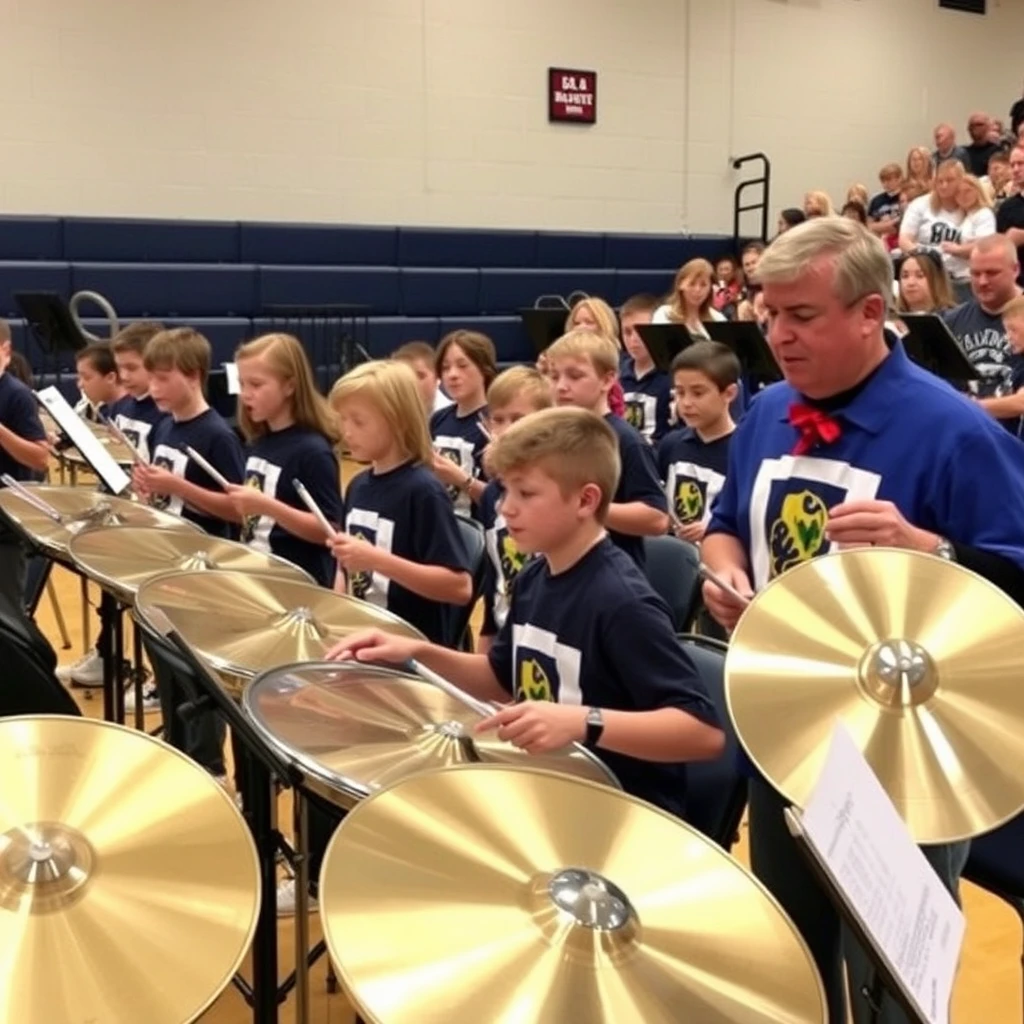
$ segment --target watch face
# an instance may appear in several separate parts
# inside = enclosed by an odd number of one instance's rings
[[[599,726],[603,724],[603,721],[600,709],[594,708],[589,709],[586,718],[587,725]]]

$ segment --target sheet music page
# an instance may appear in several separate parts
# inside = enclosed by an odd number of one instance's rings
[[[234,362],[226,362],[222,364],[226,375],[227,391],[229,395],[238,395],[240,392],[240,384],[237,364]]]
[[[952,990],[965,931],[964,915],[920,851],[881,784],[844,725],[837,725],[821,776],[800,818],[805,833],[891,966],[930,1024],[948,1024]]]
[[[36,393],[39,401],[89,465],[113,494],[120,495],[130,486],[131,478],[119,465],[107,449],[54,386],[50,386]]]

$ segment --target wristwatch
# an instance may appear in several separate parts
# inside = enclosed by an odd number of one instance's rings
[[[953,545],[947,538],[940,538],[932,552],[934,556],[950,562],[956,562],[956,553]]]
[[[601,708],[592,707],[588,709],[586,717],[586,728],[585,741],[586,745],[593,747],[597,746],[603,733],[604,727],[604,722]]]

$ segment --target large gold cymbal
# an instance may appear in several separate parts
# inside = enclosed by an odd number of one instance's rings
[[[345,987],[363,1018],[376,1024],[446,1024],[450,1021],[485,1021],[489,1024],[624,1024],[678,1024],[809,1024],[827,1019],[821,982],[803,940],[767,891],[720,848],[683,823],[646,803],[594,783],[533,769],[476,765],[434,770],[405,778],[356,806],[331,839],[320,875],[320,909],[329,948]]]
[[[896,549],[866,548],[823,556],[789,570],[760,591],[736,627],[725,663],[730,714],[743,745],[765,776],[791,801],[802,807],[818,779],[836,723],[847,726],[917,842],[947,842],[978,835],[1015,816],[1024,806],[1024,691],[1019,680],[1024,658],[1024,611],[992,584],[960,566],[934,557]]]
[[[483,714],[465,701],[417,677],[389,669],[348,662],[288,666],[260,676],[246,687],[242,702],[250,717],[272,745],[283,749],[303,770],[309,782],[326,798],[347,806],[405,776],[427,769],[462,763],[528,764],[616,786],[615,778],[582,747],[546,755],[530,755],[492,735],[476,735],[473,730]]]
[[[63,487],[43,485],[28,485],[35,494],[59,513],[64,521],[58,524],[8,487],[0,489],[0,507],[23,532],[58,556],[66,557],[70,539],[83,530],[95,527],[130,525],[197,532],[199,528],[186,520],[140,503],[103,494],[85,487]]]
[[[228,570],[259,573],[312,584],[313,580],[302,569],[276,556],[257,551],[247,545],[210,536],[197,531],[171,531],[148,527],[121,527],[90,529],[72,538],[68,548],[70,556],[79,568],[92,578],[127,595],[134,595],[142,584],[155,576],[174,571]]]
[[[419,632],[398,617],[371,604],[317,586],[264,575],[236,572],[195,572],[170,573],[146,582],[136,594],[136,608],[143,621],[152,607],[163,611],[181,637],[217,670],[230,678],[247,679],[271,668],[303,661],[321,661],[335,642],[357,630],[375,627],[410,637],[423,638]]]
[[[5,966],[0,975],[0,1020],[11,1022],[116,1021],[182,1024],[195,1020],[212,1004],[237,970],[253,938],[259,903],[258,861],[248,829],[228,794],[195,762],[142,732],[91,719],[54,716],[0,720],[0,942]]]

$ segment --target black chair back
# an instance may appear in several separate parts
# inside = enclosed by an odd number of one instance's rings
[[[653,589],[668,604],[676,631],[683,632],[690,629],[700,604],[701,582],[699,572],[699,555],[695,546],[672,535],[644,537],[645,563],[645,574]]]
[[[456,514],[456,519],[462,541],[469,559],[469,564],[472,581],[472,596],[468,604],[463,607],[453,607],[453,611],[448,645],[463,650],[472,650],[472,641],[469,627],[473,610],[483,594],[487,579],[487,559],[485,530],[481,524],[465,515]]]
[[[747,779],[739,770],[739,744],[730,722],[726,700],[724,671],[726,646],[718,641],[693,635],[681,635],[680,640],[686,652],[694,662],[709,698],[713,704],[726,737],[726,747],[721,757],[714,761],[698,762],[688,765],[687,772],[688,787],[686,821],[726,850],[730,849],[737,839],[739,827],[747,801]]]

